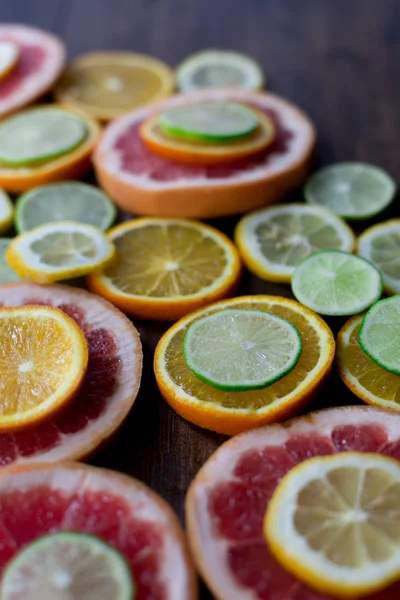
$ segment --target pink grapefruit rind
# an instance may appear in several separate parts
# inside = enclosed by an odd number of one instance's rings
[[[73,424],[63,429],[62,420],[65,413],[61,414],[56,421],[44,424],[39,434],[51,437],[57,434],[55,445],[44,444],[45,448],[41,451],[34,453],[32,449],[26,450],[25,446],[35,444],[35,428],[20,438],[10,434],[0,435],[0,466],[8,463],[23,464],[34,462],[50,462],[62,460],[77,460],[89,457],[112,437],[127,417],[134,403],[139,389],[142,371],[142,348],[139,334],[129,319],[107,301],[86,291],[64,285],[41,286],[35,283],[21,283],[0,285],[0,306],[16,306],[28,304],[48,304],[63,309],[70,307],[69,315],[75,318],[74,313],[84,316],[84,323],[77,322],[83,328],[88,340],[93,339],[93,333],[100,333],[92,340],[95,345],[101,344],[102,332],[108,332],[113,345],[112,357],[105,356],[107,348],[99,348],[93,359],[99,371],[118,365],[118,370],[114,384],[105,398],[103,409],[97,414],[92,415],[88,404],[89,415],[85,426],[78,428]],[[95,393],[102,393],[101,389],[88,390],[88,396],[85,395],[85,380],[76,401],[93,403]],[[13,460],[4,454],[8,449],[13,442]],[[91,367],[90,342],[88,373]],[[108,358],[112,361],[108,367]],[[26,439],[28,434],[32,439]]]
[[[287,457],[286,471],[306,458],[346,450],[381,452],[400,460],[400,416],[384,409],[357,406],[323,410],[290,420],[283,424],[274,424],[240,434],[224,443],[208,460],[199,471],[189,488],[186,500],[186,519],[190,545],[195,563],[201,575],[218,600],[268,600],[272,598],[282,598],[294,600],[331,600],[331,596],[322,595],[305,587],[280,567],[270,555],[263,537],[262,524],[268,501],[280,478],[285,474],[271,462],[271,472],[256,471],[252,473],[238,473],[239,465],[243,466],[245,460],[250,452],[256,461],[266,459],[265,450],[270,447],[272,453],[281,452]],[[248,501],[262,504],[260,521],[257,525],[257,538],[254,532],[254,524],[246,513],[232,527],[229,538],[220,529],[224,527],[218,520],[218,516],[211,516],[212,494],[218,489],[222,489],[224,484],[229,491],[230,486],[244,486]],[[247,543],[250,548],[265,545],[265,554],[272,563],[263,567],[266,577],[270,576],[276,585],[287,577],[287,586],[284,593],[264,586],[257,591],[239,581],[229,567],[228,554],[233,549],[244,548]],[[321,445],[321,438],[327,438],[325,449],[312,451],[309,455],[297,458],[293,447],[300,439],[315,439]],[[400,596],[400,582],[387,592],[367,597],[373,600],[394,600]],[[375,441],[372,434],[368,443],[364,444],[365,439],[361,434],[369,429],[371,434],[376,431]],[[235,499],[230,492],[228,511],[235,508]],[[240,563],[241,573],[237,576],[243,578],[246,565]],[[255,574],[247,579],[257,585]],[[354,444],[349,443],[354,428]],[[336,431],[344,433],[334,438]],[[254,555],[253,566],[258,561]]]
[[[20,48],[20,55],[19,60],[15,68],[4,80],[0,81],[0,117],[3,117],[33,102],[42,96],[52,87],[64,68],[66,61],[66,51],[65,46],[61,39],[51,33],[35,28],[20,24],[0,24],[0,40],[8,40],[17,43]],[[42,53],[37,52],[36,64],[33,65],[32,48],[41,49]]]
[[[14,553],[22,545],[46,533],[57,531],[79,531],[97,535],[115,546],[126,555],[137,578],[138,592],[137,600],[197,600],[197,578],[193,568],[185,537],[178,519],[172,509],[161,497],[137,480],[116,472],[66,461],[55,465],[43,464],[8,467],[0,472],[0,505],[2,509],[0,519],[1,536],[15,543]],[[40,519],[36,508],[36,518],[32,518],[27,526],[24,522],[33,506],[27,507],[27,516],[18,504],[24,501],[24,494],[28,495],[27,502],[34,501],[38,491],[48,496],[43,503],[53,500],[53,512],[44,510]],[[151,573],[146,565],[152,554],[155,558],[148,564],[155,566]],[[93,504],[93,512],[88,515],[88,496]],[[147,526],[151,530],[144,541],[143,533]],[[11,507],[8,500],[15,494],[15,503]]]
[[[100,184],[123,209],[141,215],[167,217],[210,218],[243,213],[279,200],[287,193],[300,185],[309,170],[313,156],[316,138],[314,126],[305,114],[293,104],[273,94],[251,92],[240,90],[208,90],[189,94],[181,94],[172,98],[132,112],[108,126],[94,154],[94,165]],[[272,145],[254,158],[255,162],[234,163],[219,170],[190,165],[184,165],[164,159],[150,152],[140,139],[137,129],[144,120],[167,109],[191,102],[214,100],[226,99],[247,104],[256,108],[276,114],[281,122],[281,130],[286,132],[285,149],[281,151]],[[134,136],[127,142],[128,159],[116,145],[125,143],[124,136],[131,127]],[[124,164],[124,160],[130,162],[129,169]]]

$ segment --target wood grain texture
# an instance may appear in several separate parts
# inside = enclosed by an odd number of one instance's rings
[[[205,47],[234,49],[249,53],[261,62],[267,72],[269,88],[299,104],[315,121],[319,137],[318,161],[323,164],[344,160],[360,160],[375,163],[387,169],[396,179],[400,180],[400,85],[399,81],[400,47],[400,5],[398,0],[325,0],[168,0],[0,0],[0,22],[25,22],[52,30],[65,39],[71,57],[83,52],[100,49],[123,49],[150,53],[174,65],[190,53]],[[182,518],[186,488],[196,472],[224,438],[193,426],[176,416],[159,395],[152,372],[152,359],[155,346],[166,324],[136,323],[141,333],[145,355],[143,382],[137,403],[124,427],[108,448],[94,460],[96,464],[126,472],[144,481],[171,503]],[[333,374],[331,380],[314,403],[314,407],[352,403],[356,401]],[[240,293],[268,293],[290,295],[288,287],[268,285],[245,273]],[[229,219],[214,223],[226,232],[231,233],[235,220]],[[397,200],[389,211],[380,218],[399,213]],[[330,321],[336,331],[342,320]],[[204,589],[202,599],[211,598]]]

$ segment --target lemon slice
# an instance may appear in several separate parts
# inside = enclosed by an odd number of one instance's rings
[[[20,53],[19,46],[15,43],[10,41],[2,40],[0,43],[0,81],[4,80],[11,73],[15,67],[18,61]]]
[[[271,550],[281,564],[301,580],[318,591],[341,598],[359,598],[383,589],[400,577],[400,515],[399,500],[400,478],[400,462],[381,455],[364,453],[340,453],[332,456],[313,458],[297,466],[284,477],[274,492],[265,517],[264,531]]]
[[[100,230],[92,226],[76,222],[63,221],[65,222],[51,223],[37,227],[14,238],[6,252],[6,258],[9,265],[20,277],[42,283],[48,283],[80,276],[107,265],[111,262],[115,254],[115,247]]]
[[[1,234],[8,230],[12,226],[14,213],[14,206],[6,192],[0,189],[0,234]]]
[[[392,219],[387,221],[373,226],[365,230],[363,234],[359,237],[357,245],[357,253],[371,262],[379,269],[383,277],[384,287],[385,291],[389,294],[396,294],[400,293],[400,219]]]

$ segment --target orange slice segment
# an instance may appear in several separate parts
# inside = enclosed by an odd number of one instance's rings
[[[145,121],[140,127],[139,133],[142,139],[150,150],[165,158],[188,164],[217,164],[235,161],[262,151],[274,141],[275,135],[275,125],[267,115],[253,109],[257,117],[259,124],[254,132],[242,139],[221,143],[201,143],[189,142],[170,137],[163,133],[160,126],[160,116],[156,115]]]
[[[19,47],[15,42],[4,40],[0,40],[0,81],[6,79],[8,75],[12,72],[18,61],[20,53]]]
[[[73,399],[85,375],[88,362],[88,348],[84,334],[74,320],[58,309],[41,306],[26,306],[23,307],[0,308],[0,370],[2,374],[0,385],[1,392],[0,411],[0,432],[13,432],[33,426],[51,417]]]
[[[126,52],[96,52],[81,56],[71,63],[55,90],[55,96],[61,102],[84,110],[94,117],[104,121],[112,120],[125,113],[148,103],[163,99],[172,94],[175,86],[175,80],[172,70],[164,63],[150,56]]]

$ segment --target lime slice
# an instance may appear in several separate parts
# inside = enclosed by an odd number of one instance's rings
[[[0,124],[0,163],[7,166],[14,167],[26,166],[52,159],[76,148],[85,138],[87,131],[84,121],[77,116],[61,110],[40,108],[28,110],[5,120]]]
[[[18,61],[20,54],[19,46],[15,43],[10,41],[2,40],[0,43],[0,82],[4,79],[12,72],[16,65]]]
[[[390,298],[384,299],[374,304],[369,310],[364,317],[359,332],[359,342],[362,349],[373,361],[384,369],[399,376],[400,374],[400,294]]]
[[[0,233],[4,233],[6,231],[11,227],[13,223],[14,211],[14,207],[7,193],[0,189]]]
[[[256,114],[248,108],[236,103],[217,101],[213,102],[207,102],[176,108],[162,114],[160,118],[161,127],[166,134],[183,139],[204,142],[223,142],[243,138],[255,131],[259,122]]]
[[[385,291],[389,294],[395,294],[400,293],[400,219],[391,219],[391,220],[381,223],[366,229],[358,239],[358,244],[357,253],[371,262],[377,268],[382,272]]]
[[[252,90],[256,90],[261,89],[264,85],[265,80],[263,71],[257,62],[245,55],[236,52],[217,50],[206,50],[190,56],[183,62],[179,66],[176,73],[178,86],[181,91],[187,91],[204,88],[242,88]]]
[[[62,600],[75,598],[81,600],[133,600],[136,596],[136,589],[128,563],[120,553],[100,539],[90,535],[71,532],[61,532],[43,537],[26,546],[8,563],[2,577],[1,592],[1,600],[16,600],[24,598]]]
[[[2,284],[14,282],[21,281],[21,278],[16,274],[14,270],[9,267],[5,257],[5,253],[8,247],[12,240],[12,238],[0,238],[0,285]]]
[[[184,341],[184,352],[187,365],[198,379],[215,388],[227,391],[240,391],[265,388],[283,377],[295,367],[301,355],[302,345],[300,334],[294,325],[282,318],[267,312],[256,310],[225,309],[196,321],[188,328]]]
[[[357,162],[352,163],[340,163],[323,168],[310,177],[305,186],[304,193],[306,201],[311,204],[319,204],[331,209],[336,213],[347,219],[360,220],[370,218],[384,210],[392,201],[396,192],[396,184],[385,171],[375,166]]]
[[[67,220],[90,224],[104,231],[110,227],[116,218],[117,211],[115,206],[104,192],[93,186],[78,182],[62,182],[42,186],[32,189],[18,198],[16,205],[15,223],[17,231],[21,233],[47,223]]]
[[[367,260],[342,251],[334,250],[327,250],[312,254],[297,266],[292,277],[292,291],[298,301],[318,313],[325,315],[351,315],[356,314],[366,309],[379,299],[382,293],[382,280],[380,272]]]

